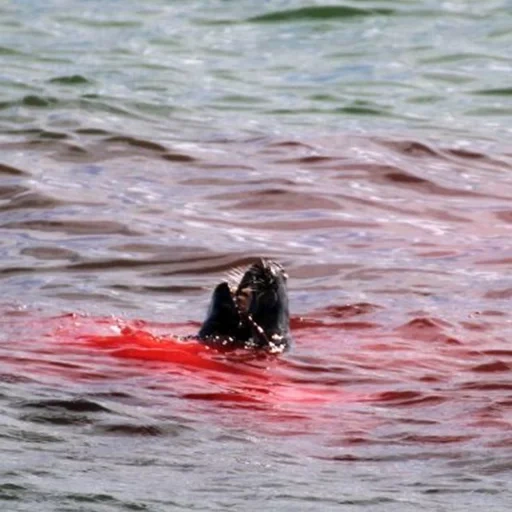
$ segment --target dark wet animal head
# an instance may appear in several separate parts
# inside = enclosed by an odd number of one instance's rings
[[[288,347],[291,341],[289,326],[289,310],[286,284],[287,276],[283,268],[276,262],[261,259],[243,271],[239,270],[231,272],[228,282],[222,282],[215,288],[207,317],[198,334],[198,338],[210,346],[234,348],[250,347],[266,349],[275,352],[281,351]]]

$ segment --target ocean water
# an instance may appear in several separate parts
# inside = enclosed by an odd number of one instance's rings
[[[306,1],[48,1],[10,0],[0,4],[0,445],[0,509],[10,511],[168,511],[172,510],[381,511],[506,511],[512,501],[512,348],[512,242],[512,4],[509,0]],[[174,351],[173,336],[197,332],[214,286],[234,267],[247,265],[260,256],[279,260],[288,270],[294,347],[278,358]]]

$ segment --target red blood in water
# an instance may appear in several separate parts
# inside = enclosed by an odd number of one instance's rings
[[[207,400],[255,408],[278,407],[283,412],[294,405],[316,406],[328,403],[353,401],[362,397],[347,393],[339,386],[326,385],[303,379],[302,371],[287,354],[272,355],[246,350],[222,353],[194,341],[179,338],[198,329],[196,325],[150,323],[142,321],[123,321],[110,317],[92,317],[70,314],[52,318],[30,319],[31,329],[27,329],[26,319],[19,324],[22,331],[32,333],[31,340],[18,340],[16,345],[23,351],[23,357],[0,355],[1,360],[36,378],[43,376],[60,381],[64,379],[83,382],[98,380],[104,381],[133,376],[143,376],[151,379],[152,375],[170,374],[176,394],[186,399]]]

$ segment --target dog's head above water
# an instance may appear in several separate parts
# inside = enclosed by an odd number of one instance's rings
[[[198,334],[198,338],[205,344],[213,347],[230,349],[241,348],[254,348],[263,349],[273,352],[280,352],[286,349],[291,343],[289,324],[289,315],[288,298],[286,286],[287,276],[282,266],[273,261],[260,259],[245,270],[238,269],[230,273],[227,280],[219,284],[214,290],[207,317]]]

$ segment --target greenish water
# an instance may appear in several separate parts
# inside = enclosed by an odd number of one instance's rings
[[[406,133],[467,142],[476,139],[507,143],[512,127],[511,85],[512,7],[509,1],[411,1],[399,2],[381,1],[327,2],[285,1],[140,2],[94,1],[4,2],[0,8],[1,133],[32,127],[55,130],[77,128],[119,130],[160,140],[281,134],[337,132]]]

